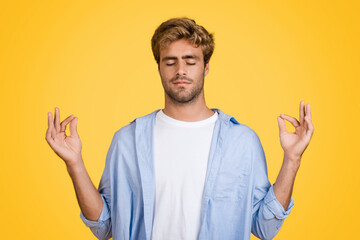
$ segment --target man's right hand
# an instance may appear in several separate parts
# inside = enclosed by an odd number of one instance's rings
[[[55,108],[55,114],[54,121],[51,112],[48,113],[48,128],[46,134],[46,140],[50,146],[57,155],[64,160],[67,166],[74,166],[78,163],[82,161],[81,154],[82,143],[77,132],[77,118],[71,115],[64,120],[60,123],[60,113],[58,108]],[[66,136],[66,127],[70,122],[70,136]]]
[[[76,128],[77,126],[77,118],[71,115],[60,123],[60,116],[59,109],[55,107],[55,114],[54,121],[51,112],[48,113],[48,128],[46,134],[46,139],[48,143],[57,155],[65,161],[69,175],[72,179],[78,202],[81,210],[86,219],[93,221],[97,221],[102,213],[103,205],[103,201],[101,195],[94,186],[86,170],[82,160],[81,153],[82,145]],[[70,123],[70,136],[66,136],[66,126]]]

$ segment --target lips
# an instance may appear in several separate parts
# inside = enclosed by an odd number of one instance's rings
[[[188,81],[180,80],[176,80],[178,81],[174,81],[173,84],[190,84],[190,82]]]

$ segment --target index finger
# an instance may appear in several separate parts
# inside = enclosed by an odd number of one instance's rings
[[[67,124],[75,117],[72,115],[68,116],[65,120],[64,119],[60,125],[61,129],[60,128],[61,132],[65,132]]]

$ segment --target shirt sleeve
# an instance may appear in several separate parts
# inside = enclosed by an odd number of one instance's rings
[[[100,216],[97,221],[93,221],[86,219],[82,212],[80,213],[80,217],[86,226],[90,228],[90,229],[97,238],[101,240],[105,240],[111,238],[112,236],[111,211],[111,186],[110,172],[111,168],[110,165],[116,154],[117,144],[117,133],[115,133],[106,157],[106,162],[105,166],[99,185],[98,190],[102,198],[103,202],[103,208]]]
[[[295,205],[292,197],[286,212],[281,204],[278,200],[277,200],[273,190],[273,185],[271,185],[268,179],[266,161],[264,152],[260,141],[257,135],[255,133],[254,136],[253,147],[251,145],[253,162],[253,192],[252,229],[252,233],[260,239],[272,239],[279,231],[285,219],[290,213],[293,206]]]
[[[93,221],[86,219],[82,212],[80,213],[80,217],[86,226],[90,228],[90,229],[93,233],[98,239],[109,239],[111,236],[111,225],[110,210],[108,204],[106,200],[106,195],[102,194],[101,195],[103,202],[103,208],[100,216],[98,220],[97,221]]]

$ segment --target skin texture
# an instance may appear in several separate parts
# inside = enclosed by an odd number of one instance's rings
[[[182,121],[199,121],[208,118],[215,113],[206,106],[204,94],[204,77],[209,73],[209,63],[204,64],[203,55],[201,48],[194,46],[187,41],[183,39],[171,43],[166,47],[160,51],[160,60],[158,69],[162,84],[164,88],[165,104],[164,113],[173,118]],[[60,123],[60,111],[56,107],[54,119],[51,112],[48,113],[48,128],[46,134],[46,140],[55,153],[64,160],[73,183],[79,205],[85,217],[90,220],[97,221],[100,216],[103,207],[103,203],[100,195],[92,183],[86,170],[82,159],[81,152],[82,145],[77,130],[77,118],[72,115],[68,117]],[[278,117],[280,144],[284,151],[284,157],[282,166],[274,186],[274,192],[276,197],[287,211],[292,193],[296,174],[300,166],[301,158],[313,135],[314,129],[311,119],[311,110],[309,104],[305,105],[301,100],[299,112],[299,120],[293,117],[283,114]],[[295,132],[287,132],[285,125],[285,121],[289,121],[295,127]],[[70,135],[66,136],[65,129],[70,123]]]
[[[81,150],[82,146],[80,138],[77,131],[77,118],[71,115],[60,123],[60,112],[58,108],[55,108],[54,120],[50,111],[48,114],[48,128],[46,134],[46,140],[55,153],[61,158],[63,159],[67,167],[68,172],[72,180],[79,205],[85,217],[90,220],[96,221],[100,216],[103,207],[103,203],[99,193],[93,184],[85,168],[81,155]],[[70,124],[70,134],[68,137],[65,131],[67,126]]]
[[[290,202],[290,201],[296,174],[300,166],[301,158],[311,139],[314,131],[314,127],[311,118],[311,111],[310,104],[306,104],[306,112],[305,109],[305,102],[301,100],[299,110],[299,120],[293,117],[283,114],[277,117],[279,128],[280,144],[284,151],[284,157],[281,169],[274,185],[274,192],[277,199],[283,206],[286,211]],[[285,120],[289,121],[295,127],[295,132],[287,132],[285,124]]]
[[[208,66],[205,70],[203,64],[203,56],[200,48],[194,48],[193,46],[186,44],[186,40],[179,40],[181,41],[175,42],[163,50],[162,49],[160,57],[161,61],[159,68],[159,72],[164,90],[166,95],[173,104],[182,105],[190,104],[197,101],[201,93],[203,93],[204,81],[204,77],[208,71]],[[176,84],[180,82],[184,82],[184,84]]]
[[[204,65],[204,59],[201,47],[195,47],[186,40],[182,39],[171,43],[166,47],[160,50],[160,60],[158,68],[159,73],[164,90],[165,102],[165,107],[163,110],[166,115],[181,121],[199,121],[207,118],[213,115],[215,113],[206,106],[204,94],[204,77],[209,73],[209,63]],[[182,80],[185,84],[179,84]]]

